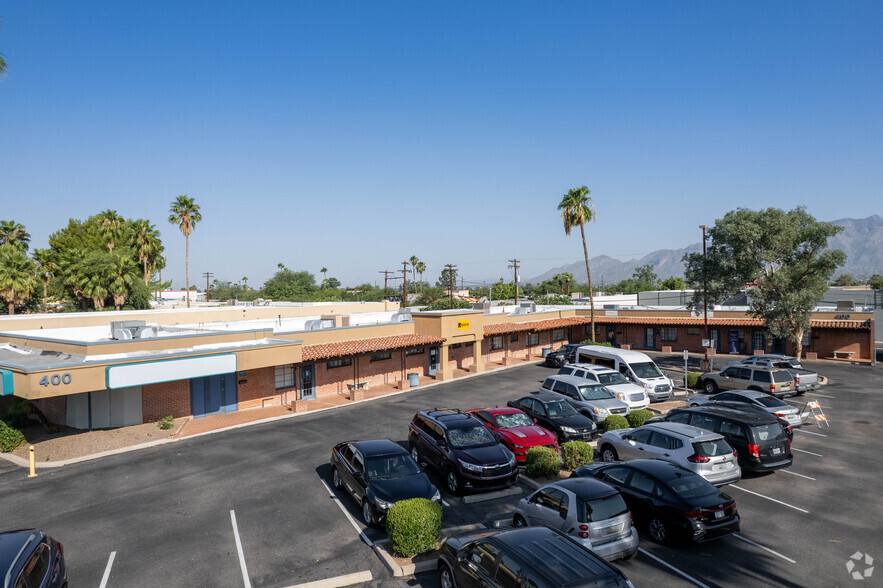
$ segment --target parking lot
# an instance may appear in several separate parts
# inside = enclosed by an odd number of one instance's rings
[[[466,408],[499,405],[531,392],[552,369],[525,365],[331,411],[238,429],[41,473],[36,479],[27,479],[23,470],[0,467],[1,514],[4,528],[40,527],[64,543],[72,586],[199,585],[287,586],[346,575],[372,586],[436,586],[433,573],[401,580],[391,578],[367,543],[385,537],[382,529],[366,529],[351,497],[331,492],[329,456],[332,445],[346,439],[387,437],[404,443],[409,420],[418,409],[439,406]],[[830,380],[819,393],[790,400],[797,404],[818,399],[830,421],[829,429],[810,424],[794,433],[794,466],[771,474],[747,477],[724,490],[736,499],[742,520],[741,534],[698,546],[665,548],[642,537],[640,554],[630,561],[616,563],[637,586],[839,586],[853,584],[846,562],[857,552],[883,558],[882,504],[875,487],[883,471],[883,458],[877,450],[883,437],[880,371],[866,367],[820,362],[807,364]],[[445,527],[509,520],[519,496],[469,504],[443,490]]]

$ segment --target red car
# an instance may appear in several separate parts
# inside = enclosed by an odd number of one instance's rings
[[[498,408],[475,409],[466,411],[482,422],[492,430],[494,434],[515,456],[517,462],[521,463],[525,461],[527,452],[531,447],[546,446],[558,452],[558,442],[555,434],[537,424],[525,413],[518,409],[508,407]]]

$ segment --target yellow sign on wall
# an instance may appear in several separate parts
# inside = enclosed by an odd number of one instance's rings
[[[468,330],[470,325],[469,320],[460,320],[462,321],[458,321],[458,330]]]

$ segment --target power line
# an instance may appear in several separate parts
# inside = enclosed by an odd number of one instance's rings
[[[202,274],[206,279],[206,301],[207,303],[210,298],[209,279],[214,276],[214,274],[210,272],[205,272]]]
[[[508,260],[511,265],[507,266],[514,270],[515,294],[515,301],[516,307],[518,304],[518,285],[519,281],[518,276],[518,264],[519,260],[513,258]]]
[[[388,278],[389,274],[392,274],[396,272],[389,270],[382,270],[378,272],[384,274],[384,284],[383,297],[385,301],[387,297],[387,286]]]
[[[454,277],[454,269],[456,269],[456,266],[451,264],[447,264],[444,266],[448,269],[449,275],[450,297],[450,308],[453,309],[453,299]]]
[[[400,271],[403,273],[402,296],[402,303],[401,307],[404,308],[406,305],[406,298],[407,294],[406,289],[406,283],[407,279],[408,267],[409,262],[404,260],[403,265],[403,269],[398,271]]]

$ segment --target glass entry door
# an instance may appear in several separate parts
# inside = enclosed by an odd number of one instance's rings
[[[300,398],[306,400],[315,398],[315,365],[305,365],[300,368],[301,380],[301,393]]]

